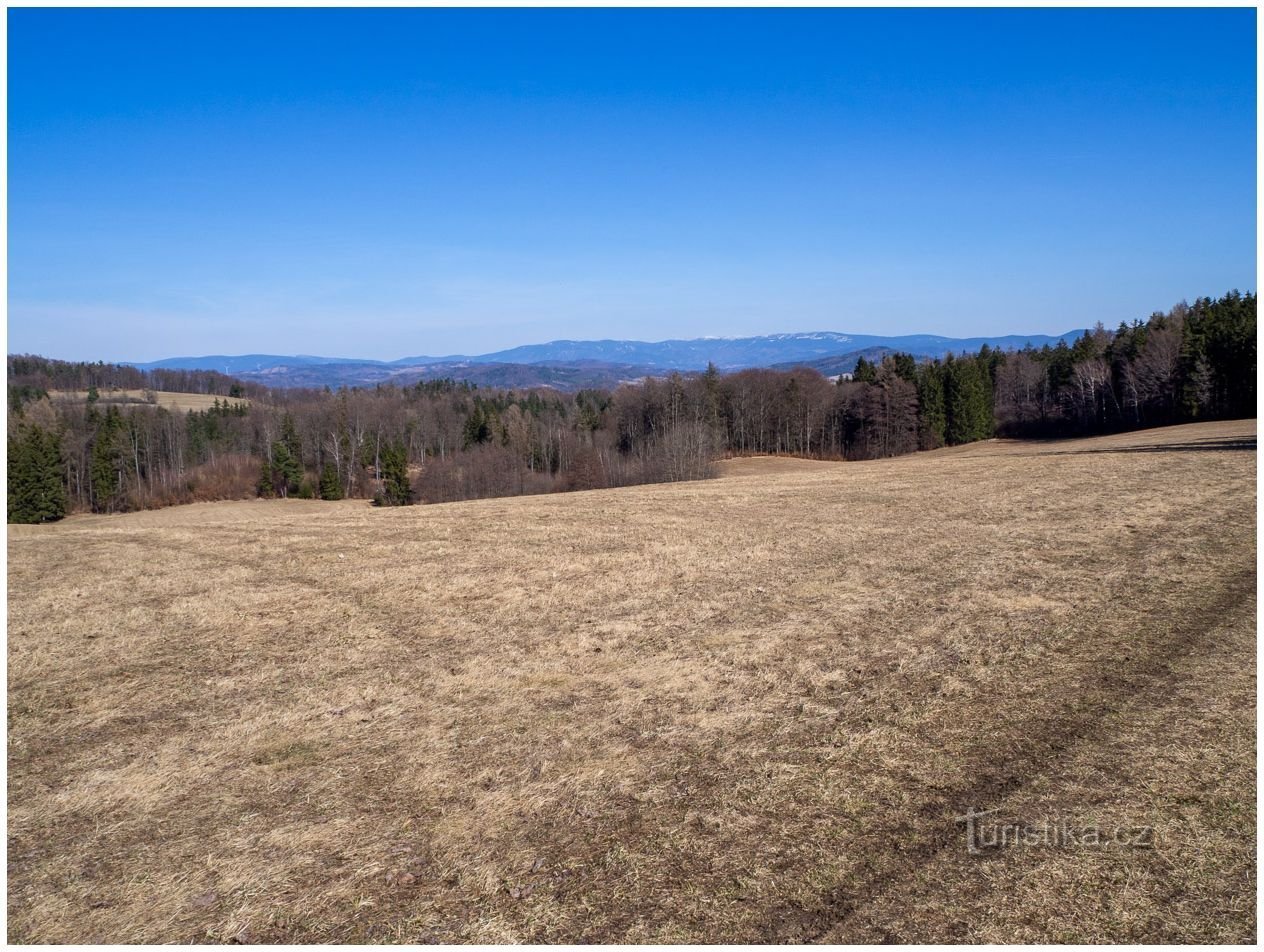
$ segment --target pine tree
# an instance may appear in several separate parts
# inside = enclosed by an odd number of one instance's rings
[[[25,423],[8,435],[8,522],[33,524],[58,520],[65,515],[67,508],[67,495],[62,476],[62,461],[59,435]]]

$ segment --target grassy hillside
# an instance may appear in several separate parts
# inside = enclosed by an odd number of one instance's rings
[[[1247,941],[1255,936],[1255,427],[1250,421],[1178,427],[1073,442],[980,444],[878,462],[786,465],[778,460],[737,460],[721,480],[384,510],[356,501],[215,503],[9,529],[9,939],[17,941],[1039,941]],[[1016,823],[1155,827],[1154,847],[1011,847],[970,856],[959,817],[974,806]]]
[[[209,394],[168,391],[148,391],[136,389],[100,390],[98,405],[103,406],[114,404],[121,406],[152,403],[149,398],[152,393],[154,404],[177,412],[210,410],[216,404],[240,404],[248,401]],[[52,391],[49,395],[53,401],[86,402],[88,391]]]

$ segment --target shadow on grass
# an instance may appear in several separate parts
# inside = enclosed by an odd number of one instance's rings
[[[1191,452],[1255,451],[1257,447],[1255,437],[1249,438],[1230,438],[1195,441],[1175,442],[1147,445],[1052,451],[1034,455],[1070,455],[1093,454]]]

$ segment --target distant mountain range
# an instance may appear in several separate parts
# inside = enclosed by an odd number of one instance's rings
[[[984,345],[1005,349],[1071,342],[1084,332],[1075,330],[1059,335],[1009,335],[994,337],[954,338],[932,335],[881,336],[824,332],[780,334],[737,338],[704,338],[650,342],[614,340],[579,341],[565,340],[522,346],[481,355],[416,356],[390,361],[334,357],[265,355],[179,357],[132,365],[144,369],[205,369],[277,387],[363,386],[389,382],[408,386],[416,381],[449,377],[489,386],[511,387],[550,386],[566,390],[611,385],[674,371],[703,371],[710,362],[725,372],[756,367],[786,368],[807,365],[829,375],[850,372],[859,356],[877,360],[885,353],[900,351],[919,357],[941,357],[949,353],[974,352]]]

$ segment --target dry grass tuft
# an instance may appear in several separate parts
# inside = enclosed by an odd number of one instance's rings
[[[736,460],[723,480],[386,510],[359,503],[276,501],[207,504],[9,529],[9,939],[28,942],[263,941],[1251,941],[1255,935],[1255,461],[1253,421],[1183,427],[1068,443],[990,443],[887,461],[789,466],[780,461]],[[1043,817],[1156,826],[1153,850],[1011,849],[970,857],[955,818],[972,805],[1033,823]]]

